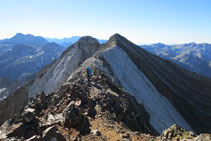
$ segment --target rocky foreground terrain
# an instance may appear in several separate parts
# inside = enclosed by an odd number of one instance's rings
[[[61,86],[58,91],[46,94],[44,92],[38,93],[35,99],[31,99],[28,105],[19,113],[10,119],[4,122],[0,129],[0,139],[5,141],[10,140],[23,140],[32,141],[41,140],[39,141],[56,140],[60,141],[65,140],[112,140],[110,141],[117,140],[211,140],[211,135],[207,134],[202,134],[197,136],[192,132],[175,125],[164,131],[160,136],[149,123],[149,116],[143,105],[137,102],[134,96],[117,86],[100,70],[95,70],[91,78],[91,84],[86,80],[86,71],[76,81],[67,83]]]

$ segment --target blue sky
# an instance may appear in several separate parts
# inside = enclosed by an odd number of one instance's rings
[[[155,43],[159,42],[171,44],[177,43],[196,42],[200,43],[205,42],[211,43],[211,0],[0,0],[0,39],[10,37],[16,34],[17,32],[26,33],[48,37],[58,37],[56,38],[69,37],[77,35],[83,36],[88,35],[103,39],[108,39],[113,33],[119,33],[135,43]]]

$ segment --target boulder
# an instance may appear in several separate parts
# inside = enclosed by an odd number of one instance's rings
[[[130,138],[130,134],[128,133],[124,133],[126,134],[121,134],[120,137],[123,138]]]
[[[211,134],[201,134],[199,135],[193,139],[196,141],[210,141],[211,139]]]
[[[64,122],[63,125],[68,128],[74,128],[78,130],[81,134],[85,134],[90,132],[89,126],[90,126],[89,120],[88,120],[87,116],[83,115],[82,114],[82,109],[79,107],[75,107],[75,102],[72,101],[64,110],[63,114],[64,118]]]
[[[91,133],[96,136],[101,136],[101,133],[96,129],[94,130],[92,130]]]
[[[68,105],[65,109],[63,113],[64,117],[64,126],[67,127],[73,127],[75,126],[80,122],[81,118],[81,114],[79,110],[77,109],[79,108],[75,108],[75,102],[72,101],[72,102],[68,104]]]
[[[59,132],[55,125],[53,126],[52,126],[43,131],[42,136],[43,137],[39,140],[44,141],[65,141],[65,137]]]
[[[98,103],[95,107],[95,109],[97,113],[97,114],[101,114],[103,110],[102,109],[102,108]]]
[[[28,109],[25,109],[23,113],[22,114],[22,115],[24,122],[28,123],[32,122],[35,118],[35,109],[30,108],[26,108]]]
[[[174,138],[187,139],[195,137],[194,133],[191,131],[187,131],[187,130],[182,128],[179,126],[175,124],[173,125],[169,128],[163,131],[161,135],[161,138],[170,139]]]
[[[75,102],[75,106],[80,107],[82,103],[81,100],[79,100]]]
[[[88,108],[84,114],[86,116],[90,116],[88,117],[94,118],[96,114],[96,110],[93,108]]]
[[[19,137],[19,138],[24,136],[25,134],[25,127],[23,123],[20,123],[16,124],[12,125],[12,126],[8,132],[7,135],[7,137]]]
[[[39,139],[37,135],[35,135],[30,138],[24,141],[38,141]]]

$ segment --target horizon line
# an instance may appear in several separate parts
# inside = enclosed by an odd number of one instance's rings
[[[28,33],[16,32],[18,33],[16,33],[9,37],[0,38],[0,42],[2,40],[8,39],[12,39],[11,38],[18,34],[28,35],[32,35],[36,37],[41,37],[45,39],[48,38],[53,39],[57,39],[61,40],[66,38],[79,37],[90,36],[97,39],[100,40],[108,40],[113,34],[111,36],[110,35],[108,39],[102,38],[93,37],[94,36],[88,35],[74,35],[67,37],[68,36],[64,37],[66,36],[60,37],[54,37],[56,36],[52,37],[39,35]],[[158,41],[159,42],[134,42],[129,39],[125,36],[121,34],[119,35],[121,35],[128,39],[130,41],[139,46],[142,45],[146,45],[159,44],[159,43],[167,45],[173,45],[188,44],[192,43],[201,44],[211,44],[211,43],[207,42],[202,42],[192,41],[182,42],[178,43],[178,42],[167,43]]]

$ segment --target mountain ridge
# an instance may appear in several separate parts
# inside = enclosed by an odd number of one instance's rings
[[[49,42],[42,37],[40,36],[35,36],[31,34],[27,34],[17,33],[16,35],[9,39],[5,39],[0,41],[3,43],[7,43],[15,45],[21,45],[19,44],[28,45],[40,46],[48,43]]]
[[[70,47],[56,60],[40,72],[38,76],[26,86],[23,86],[24,90],[23,94],[30,98],[36,97],[37,93],[42,92],[49,94],[53,94],[65,83],[73,83],[77,80],[84,77],[83,76],[87,67],[92,67],[100,70],[118,87],[134,95],[137,101],[143,105],[150,117],[150,124],[158,133],[162,133],[163,130],[175,123],[182,127],[195,132],[198,134],[204,132],[210,132],[210,119],[211,99],[209,94],[211,91],[211,79],[189,71],[180,67],[174,63],[161,58],[148,52],[134,44],[119,34],[113,34],[105,44],[101,45],[99,43],[96,39],[87,36],[82,38]],[[22,108],[21,106],[12,112],[9,111],[12,109],[4,109],[4,111],[0,111],[1,116],[6,112],[12,113],[9,117],[22,109],[25,105],[26,101],[22,101]],[[7,98],[8,104],[12,101],[12,98]],[[96,86],[94,84],[91,88]],[[7,119],[8,117],[3,118]]]
[[[79,40],[82,36],[73,36],[69,38],[66,37],[61,39],[57,38],[50,38],[46,37],[45,39],[50,42],[54,42],[61,45],[61,46],[66,47],[66,48],[70,46]],[[97,39],[100,44],[102,44],[106,42],[108,40],[98,39]]]
[[[187,44],[169,45],[162,44],[142,45],[141,47],[154,54],[159,56],[163,58],[174,62],[178,64],[184,68],[189,70],[193,72],[195,72],[208,77],[211,77],[211,70],[210,65],[211,59],[209,56],[209,55],[211,52],[211,45],[206,43],[199,44],[195,43],[185,43]]]
[[[40,36],[35,36],[30,34],[26,34],[18,33],[16,35],[9,39],[2,40],[0,43],[0,59],[1,57],[0,65],[2,69],[0,71],[0,77],[6,77],[11,80],[17,80],[22,82],[30,75],[37,72],[44,66],[49,64],[53,60],[59,57],[61,53],[65,50],[64,48],[55,43],[50,43]]]

